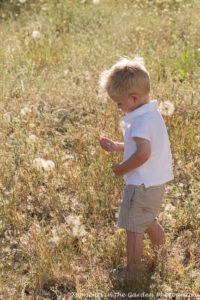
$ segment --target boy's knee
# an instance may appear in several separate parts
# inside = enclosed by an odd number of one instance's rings
[[[147,232],[147,233],[152,231],[159,227],[160,227],[159,223],[156,223],[156,224],[149,227],[144,231]]]

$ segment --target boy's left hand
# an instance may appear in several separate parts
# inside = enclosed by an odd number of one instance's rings
[[[115,164],[111,166],[110,167],[115,174],[116,175],[120,176],[124,175],[123,172],[121,165],[122,164]]]

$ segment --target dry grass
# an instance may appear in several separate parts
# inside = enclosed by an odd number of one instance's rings
[[[95,6],[91,0],[80,1],[76,0],[28,1],[24,3],[14,1],[0,1],[0,76],[1,105],[0,110],[0,189],[1,193],[0,210],[1,273],[0,290],[1,299],[75,299],[88,293],[95,300],[95,293],[108,298],[130,298],[131,293],[147,292],[152,300],[156,293],[159,300],[169,293],[181,293],[179,299],[185,299],[184,294],[200,294],[199,260],[200,254],[199,234],[200,214],[199,207],[200,195],[200,135],[200,112],[199,91],[200,83],[199,2],[183,0],[147,1],[101,1]],[[164,116],[172,146],[175,180],[168,184],[164,202],[161,209],[160,220],[166,231],[169,254],[168,263],[155,265],[154,253],[147,238],[144,243],[144,261],[150,272],[133,284],[113,279],[109,272],[125,262],[125,232],[117,228],[117,215],[119,208],[122,179],[114,177],[109,168],[109,164],[120,161],[121,154],[114,156],[101,150],[99,146],[99,138],[103,134],[115,140],[122,140],[119,124],[120,114],[114,104],[98,98],[98,80],[100,72],[109,67],[122,55],[132,56],[136,54],[144,56],[152,81],[152,99],[172,102],[175,108],[173,115]]]

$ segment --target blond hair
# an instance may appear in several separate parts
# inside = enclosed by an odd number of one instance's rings
[[[149,74],[146,69],[144,65],[144,59],[141,57],[136,57],[133,59],[131,59],[124,57],[114,65],[108,70],[101,73],[100,77],[99,86],[100,84],[101,93],[107,93],[112,99],[112,96],[122,96],[127,95],[131,93],[136,93],[142,95],[147,95],[150,91],[150,79]]]

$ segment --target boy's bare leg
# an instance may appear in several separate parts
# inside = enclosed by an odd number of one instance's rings
[[[127,267],[128,271],[138,271],[138,270],[140,266],[141,259],[143,246],[143,235],[144,234],[140,233],[133,232],[126,230],[127,234]]]
[[[148,234],[153,245],[158,247],[158,248],[162,247],[161,254],[162,258],[166,258],[166,251],[163,246],[164,246],[166,240],[165,238],[165,234],[160,224],[157,224],[157,225],[150,227],[145,231],[148,233]]]

